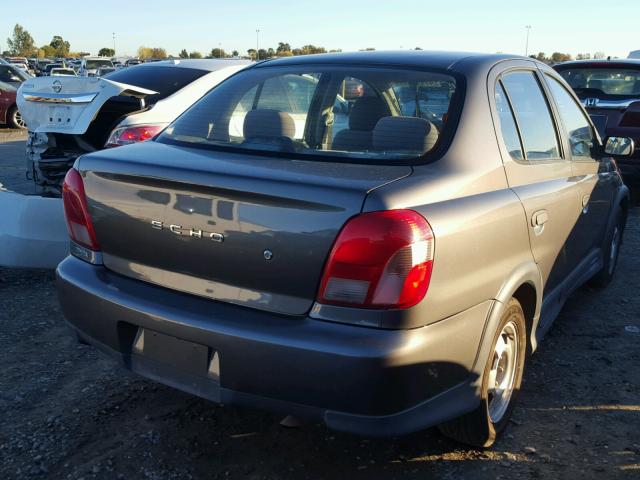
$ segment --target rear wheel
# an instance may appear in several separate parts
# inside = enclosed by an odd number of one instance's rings
[[[625,214],[619,213],[613,228],[609,233],[605,240],[605,245],[603,255],[603,268],[591,279],[590,284],[596,287],[602,288],[607,286],[612,280],[614,275],[618,260],[621,245],[625,222]]]
[[[516,398],[520,388],[523,374],[526,350],[526,327],[524,314],[521,305],[516,299],[512,298],[507,305],[493,339],[492,348],[484,370],[482,384],[482,401],[477,409],[463,416],[440,425],[439,429],[445,435],[457,441],[478,447],[490,447],[499,435],[506,427],[513,410]]]
[[[7,114],[7,123],[10,128],[23,129],[27,127],[19,111],[15,105],[10,108]]]

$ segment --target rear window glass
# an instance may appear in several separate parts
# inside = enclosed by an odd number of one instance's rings
[[[160,137],[159,141],[207,147],[258,152],[283,156],[293,154],[298,158],[306,156],[326,156],[380,161],[418,158],[432,151],[441,141],[449,121],[449,111],[457,91],[455,79],[450,75],[422,71],[372,68],[312,67],[305,69],[290,67],[257,67],[232,77],[210,92],[168,128]]]
[[[640,69],[614,68],[569,68],[560,70],[559,73],[576,92],[580,97],[620,96],[627,97],[640,97]]]
[[[87,69],[97,69],[104,66],[112,67],[113,65],[111,61],[107,60],[86,60],[85,64]]]
[[[146,97],[146,102],[150,104],[167,97],[209,72],[203,70],[179,67],[163,66],[141,65],[115,71],[109,74],[109,80],[152,90],[159,94]]]

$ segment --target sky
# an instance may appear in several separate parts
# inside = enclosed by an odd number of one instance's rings
[[[611,56],[626,57],[630,50],[640,50],[640,0],[618,0],[614,2],[585,0],[530,0],[526,2],[484,0],[426,1],[404,0],[399,2],[316,0],[279,0],[267,2],[263,0],[186,0],[181,3],[174,0],[138,1],[111,0],[99,2],[88,0],[31,0],[27,3],[3,0],[0,12],[0,51],[5,49],[15,23],[19,23],[31,33],[38,46],[49,43],[54,35],[60,35],[71,43],[71,51],[85,51],[94,54],[102,47],[113,47],[114,32],[117,55],[135,55],[139,46],[160,47],[175,55],[182,49],[207,53],[220,46],[228,52],[235,50],[243,53],[256,46],[256,29],[260,29],[259,48],[277,47],[278,42],[287,42],[294,48],[309,44],[348,51],[372,47],[378,50],[393,50],[420,47],[426,50],[445,50],[525,54],[526,25],[530,25],[529,54],[542,51],[549,55],[555,51],[572,54],[602,51]]]

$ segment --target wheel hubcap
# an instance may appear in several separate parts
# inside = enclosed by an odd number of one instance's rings
[[[620,236],[620,230],[618,226],[616,226],[614,232],[611,246],[610,250],[609,269],[609,274],[613,274],[616,264],[619,250]]]
[[[489,373],[488,386],[488,405],[490,418],[493,423],[499,422],[505,414],[511,399],[516,379],[518,355],[518,327],[514,321],[509,321],[503,328],[494,347],[491,369]]]
[[[23,128],[27,126],[26,125],[24,121],[20,112],[18,111],[17,110],[14,117],[17,125]]]

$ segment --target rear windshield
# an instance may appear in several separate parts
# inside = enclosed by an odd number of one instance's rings
[[[571,68],[562,70],[558,73],[564,78],[580,97],[622,97],[626,98],[633,97],[640,97],[640,69],[624,68]]]
[[[321,67],[260,67],[247,70],[230,78],[211,91],[169,127],[158,141],[210,148],[257,152],[278,156],[336,157],[351,160],[398,161],[418,158],[432,151],[439,145],[450,122],[449,111],[457,94],[456,80],[448,74],[423,71],[379,68],[325,66]]]
[[[114,71],[108,75],[109,80],[139,87],[159,92],[157,95],[151,95],[146,98],[146,102],[150,104],[167,97],[181,89],[192,82],[200,78],[208,72],[204,70],[170,66],[137,65],[137,66]]]
[[[107,60],[86,60],[86,69],[97,69],[103,66],[105,66],[112,67],[113,65],[111,61]]]

